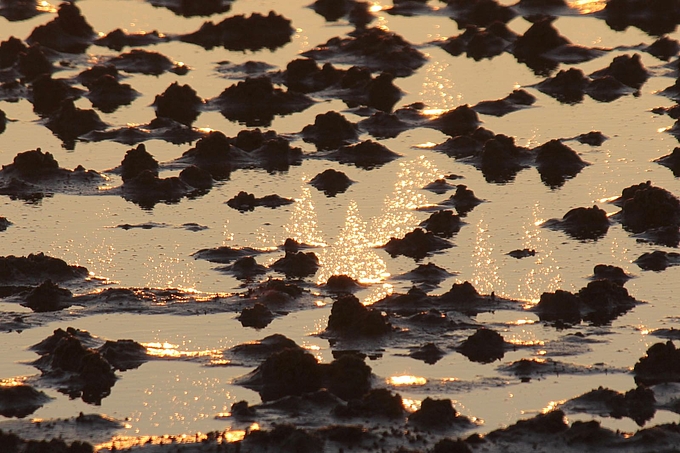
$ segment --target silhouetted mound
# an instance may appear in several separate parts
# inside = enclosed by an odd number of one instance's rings
[[[127,151],[121,163],[120,170],[121,176],[124,182],[134,178],[144,171],[150,171],[157,175],[159,165],[157,160],[149,153],[148,153],[144,144],[140,144],[136,147]]]
[[[265,361],[269,357],[277,353],[287,349],[296,349],[304,352],[304,349],[299,346],[292,340],[280,334],[272,334],[260,340],[236,345],[229,350],[230,353],[240,358],[247,358],[256,361],[260,363]]]
[[[428,122],[424,124],[424,126],[433,128],[453,137],[461,135],[470,134],[476,130],[480,123],[477,113],[467,104],[459,106],[454,109],[445,112]]]
[[[380,388],[378,389],[372,389],[359,398],[349,399],[346,405],[339,405],[333,410],[334,415],[345,417],[383,417],[395,419],[403,416],[405,412],[401,396],[386,389]]]
[[[602,237],[607,233],[610,223],[605,211],[595,205],[591,208],[580,207],[569,210],[561,219],[551,219],[543,223],[545,227],[562,230],[570,236],[578,240],[597,239]]]
[[[561,102],[572,104],[582,102],[587,88],[591,81],[580,69],[575,68],[571,68],[567,70],[560,70],[554,77],[548,78],[541,82],[535,85],[538,90],[556,99]]]
[[[403,238],[399,239],[393,237],[382,247],[393,257],[400,255],[407,256],[419,260],[427,256],[433,252],[452,247],[452,244],[430,232],[425,232],[422,228],[417,228],[411,232],[406,234]]]
[[[157,52],[142,50],[144,49],[132,49],[128,52],[109,59],[107,63],[115,66],[118,70],[130,73],[140,73],[150,75],[160,75],[168,71],[182,76],[188,72],[188,68],[183,63],[174,63],[167,57]]]
[[[551,187],[558,187],[564,184],[565,180],[575,176],[588,164],[581,159],[576,152],[564,144],[559,140],[552,140],[534,149],[537,153],[536,158],[537,169],[541,175],[542,182]]]
[[[622,55],[615,57],[610,65],[606,68],[593,72],[590,77],[599,78],[609,76],[630,87],[639,90],[649,76],[648,72],[641,62],[641,58],[639,54],[635,54],[631,57],[630,55]]]
[[[80,137],[85,140],[96,142],[107,140],[129,145],[131,146],[149,140],[161,140],[178,145],[194,142],[207,135],[207,131],[195,129],[168,118],[155,118],[146,124],[130,125],[105,131],[93,131]]]
[[[237,318],[241,323],[243,327],[252,327],[258,329],[264,328],[271,323],[274,318],[274,314],[264,305],[260,303],[256,303],[253,307],[247,307],[242,310],[241,314]]]
[[[419,225],[429,232],[433,233],[436,235],[447,238],[460,231],[461,224],[460,217],[456,215],[450,210],[440,210],[430,215],[431,216],[427,219],[419,224]]]
[[[370,169],[378,167],[395,159],[402,156],[390,150],[385,146],[371,140],[367,140],[356,144],[342,146],[337,150],[326,155],[327,158],[333,159],[345,164],[353,164],[359,168]]]
[[[349,21],[359,27],[367,25],[374,18],[368,10],[368,6],[365,2],[354,0],[316,0],[311,6],[317,14],[321,15],[327,21],[334,22],[346,16]]]
[[[551,25],[555,18],[547,16],[533,23],[531,27],[522,35],[517,38],[514,43],[513,54],[521,61],[523,61],[542,56],[548,52],[565,45],[570,44],[570,40],[558,34],[560,33]]]
[[[223,47],[229,50],[243,51],[248,50],[258,50],[264,48],[272,50],[282,46],[289,42],[294,31],[291,25],[291,21],[271,11],[265,16],[256,12],[247,17],[243,15],[228,17],[216,24],[211,21],[204,22],[200,29],[195,32],[179,36],[180,40],[199,45],[207,50],[217,47]]]
[[[345,192],[353,182],[347,175],[342,172],[337,171],[333,169],[327,169],[310,180],[309,184],[322,191],[329,197],[333,197],[339,193]]]
[[[443,194],[457,187],[451,184],[444,178],[439,178],[423,187],[424,190],[427,190],[437,194]],[[457,179],[456,175],[450,175],[448,179]]]
[[[680,254],[675,252],[668,252],[658,250],[651,252],[646,252],[633,261],[637,266],[644,270],[659,271],[663,271],[668,267],[680,264]]]
[[[77,99],[83,91],[70,86],[64,79],[53,79],[50,74],[41,74],[34,79],[31,86],[32,103],[35,112],[43,116],[56,111],[64,100],[70,98]]]
[[[300,277],[305,277],[313,275],[316,273],[320,265],[317,257],[314,252],[286,252],[284,257],[276,261],[269,267],[274,270],[286,274],[287,276]]]
[[[667,33],[672,33],[680,22],[680,6],[675,2],[668,0],[664,0],[649,2],[642,0],[614,0],[607,2],[605,7],[598,15],[604,18],[608,26],[616,31],[622,31],[630,26],[634,26],[642,30],[651,35],[660,36]]]
[[[185,17],[206,16],[228,12],[231,7],[232,0],[150,0],[149,1],[154,7],[164,7],[170,10],[177,15]]]
[[[429,342],[409,353],[409,356],[415,359],[423,361],[428,364],[433,364],[440,360],[447,353],[433,343]]]
[[[465,52],[468,58],[472,58],[477,61],[487,58],[491,58],[501,54],[513,43],[518,36],[513,32],[502,22],[496,22],[491,24],[486,28],[482,28],[472,25],[465,27],[465,31],[461,34],[436,43],[446,51],[454,56],[458,56]]]
[[[268,126],[276,115],[286,115],[304,110],[313,104],[314,100],[303,94],[290,91],[284,91],[279,88],[275,88],[267,75],[253,78],[249,77],[223,90],[219,96],[209,101],[209,105],[215,105],[228,120],[243,122],[247,126]]]
[[[155,107],[157,117],[167,117],[189,126],[193,123],[200,113],[200,107],[203,102],[194,89],[187,85],[180,85],[175,81],[160,95],[156,96],[153,104]]]
[[[413,124],[400,118],[398,111],[394,113],[389,113],[382,111],[377,111],[368,118],[359,121],[358,126],[362,129],[366,131],[372,136],[376,138],[392,138],[397,137],[400,133],[412,128]]]
[[[42,356],[32,364],[42,372],[41,378],[54,383],[62,393],[66,393],[72,397],[81,397],[85,402],[93,404],[101,404],[101,400],[110,394],[111,390],[117,378],[114,372],[114,368],[97,350],[85,347],[77,336],[68,331],[61,335],[55,343],[42,343],[43,347],[39,352]]]
[[[380,310],[366,307],[354,295],[341,295],[333,304],[328,321],[327,331],[343,335],[354,336],[358,335],[363,336],[375,336],[385,334],[392,331],[392,326],[387,320],[386,316],[382,314]]]
[[[348,399],[358,398],[370,391],[371,383],[371,368],[357,355],[346,354],[328,364],[319,364],[312,355],[300,348],[286,348],[269,355],[265,361],[252,372],[236,380],[239,384],[257,391],[264,402],[278,399],[287,396],[297,396],[316,391],[325,386],[331,393],[341,398]]]
[[[146,347],[130,339],[124,339],[113,341],[108,340],[97,350],[111,365],[115,370],[124,371],[137,368],[149,360],[150,356],[148,355]]]
[[[626,229],[634,233],[640,233],[651,228],[667,226],[676,226],[680,224],[680,200],[665,189],[653,186],[648,182],[626,188],[622,192],[622,196],[614,202],[623,208],[619,215],[621,222]]]
[[[407,279],[415,283],[424,283],[434,285],[438,285],[439,283],[453,275],[445,269],[436,265],[430,262],[426,264],[420,264],[414,269],[397,277],[401,279]]]
[[[263,252],[249,247],[243,248],[234,248],[226,246],[222,246],[211,249],[202,249],[192,254],[195,259],[204,259],[211,262],[223,264],[227,264],[243,257],[256,255]]]
[[[461,0],[446,0],[447,5],[451,15],[458,25],[459,29],[472,25],[480,27],[489,27],[495,22],[506,23],[517,15],[509,6],[502,5],[492,0],[479,0],[475,1]]]
[[[102,121],[94,110],[77,108],[72,99],[68,98],[61,102],[59,108],[50,115],[45,124],[52,132],[70,147],[74,140],[80,136],[92,131],[106,129],[107,125]]]
[[[536,255],[536,251],[532,249],[528,249],[524,248],[526,249],[517,249],[507,253],[507,255],[517,259],[520,259],[529,257],[534,256]]]
[[[20,73],[24,75],[26,79],[31,80],[41,74],[49,74],[55,70],[51,62],[47,57],[45,51],[40,44],[35,43],[29,47],[27,51],[19,53],[18,57],[18,61],[16,65]]]
[[[641,385],[636,388],[630,390],[623,394],[611,389],[600,387],[570,400],[562,405],[562,409],[577,412],[594,412],[599,414],[603,413],[615,418],[627,417],[633,419],[639,426],[643,426],[646,422],[653,418],[656,411],[655,406],[656,401],[652,390]]]
[[[140,94],[128,84],[121,84],[114,76],[106,74],[90,83],[89,90],[85,95],[91,102],[94,107],[106,113],[111,113],[121,106],[129,104]]]
[[[419,409],[408,416],[408,422],[424,428],[444,428],[449,427],[455,424],[470,424],[470,421],[467,417],[459,415],[454,408],[450,399],[441,399],[439,400],[428,397],[423,400]]]
[[[646,51],[650,54],[662,60],[668,61],[669,60],[680,52],[680,44],[677,40],[669,38],[668,36],[662,36],[644,49]]]
[[[60,259],[47,256],[42,253],[30,254],[26,257],[17,257],[12,255],[0,257],[0,281],[3,284],[40,284],[48,280],[55,282],[62,282],[77,279],[85,279],[89,274],[88,270],[83,267],[73,265],[69,265],[64,261]]]
[[[503,134],[498,134],[485,141],[477,159],[479,167],[488,182],[501,183],[505,183],[513,180],[518,172],[527,167],[531,159],[531,153],[525,148],[516,145],[513,137],[510,137]],[[475,143],[472,147],[476,148]],[[472,139],[476,140],[477,136]]]
[[[48,279],[40,285],[29,292],[24,298],[23,306],[30,308],[35,312],[45,312],[58,311],[71,306],[73,301],[73,297],[71,291],[60,287]]]
[[[182,198],[196,191],[196,189],[183,181],[178,177],[161,178],[152,170],[143,170],[136,176],[124,182],[122,189],[122,194],[125,199],[137,204],[146,209],[150,209],[154,207],[156,203],[161,202],[173,203],[177,202]]]
[[[617,266],[609,265],[599,264],[594,266],[594,271],[593,279],[598,280],[608,280],[612,282],[622,286],[632,277],[626,273],[623,269]]]
[[[462,343],[458,349],[459,352],[467,357],[470,361],[485,363],[489,363],[503,358],[505,351],[505,341],[500,334],[490,329],[483,328],[477,330],[474,334],[469,337]]]
[[[460,216],[464,216],[478,205],[484,201],[476,197],[471,189],[468,189],[466,185],[459,184],[457,187],[456,193],[444,202],[441,204],[447,205],[451,205],[455,207]]]
[[[181,161],[189,163],[209,172],[217,180],[228,178],[232,170],[232,167],[236,165],[235,161],[238,159],[239,153],[232,148],[231,140],[219,131],[212,131],[197,141],[195,146],[184,153],[180,159]]]
[[[589,283],[576,294],[562,290],[558,290],[553,293],[547,292],[542,294],[539,302],[534,309],[542,321],[559,321],[569,323],[577,323],[582,320],[591,322],[596,325],[607,324],[622,314],[633,308],[639,303],[636,299],[629,295],[627,290],[622,286],[609,280],[596,280]]]
[[[97,80],[106,75],[111,76],[118,80],[120,76],[115,66],[111,64],[96,64],[79,73],[75,78],[80,83],[89,89]]]
[[[666,155],[656,159],[654,161],[672,170],[674,176],[679,177],[680,175],[680,147],[675,147],[671,154]]]
[[[232,264],[218,269],[221,271],[233,274],[235,278],[248,280],[256,276],[267,272],[267,268],[257,263],[254,257],[250,256],[239,258]]]
[[[12,223],[5,217],[1,217],[0,215],[0,231],[5,231]]]
[[[563,433],[569,429],[569,425],[565,421],[565,415],[563,411],[559,410],[552,410],[552,411],[538,415],[530,419],[520,420],[516,423],[506,428],[493,431],[486,436],[492,440],[500,440],[504,438],[516,440],[520,436],[525,436],[531,433],[536,434],[556,435],[560,433]]]
[[[636,383],[648,386],[666,382],[680,382],[680,350],[676,349],[675,345],[670,340],[665,343],[656,343],[648,349],[645,356],[641,358],[635,365],[633,371]]]
[[[472,453],[472,451],[468,445],[463,440],[459,439],[455,440],[448,438],[443,438],[436,443],[432,451],[434,453]]]
[[[368,67],[372,70],[388,72],[398,77],[404,77],[410,75],[425,63],[426,57],[400,36],[392,32],[386,31],[380,28],[371,28],[367,29],[358,29],[351,33],[351,37],[343,38],[334,37],[327,42],[309,51],[302,53],[302,55],[317,60],[329,60]]]
[[[358,139],[358,129],[356,125],[350,122],[341,114],[334,111],[330,111],[323,114],[318,114],[315,118],[314,124],[305,126],[302,131],[301,134],[304,141],[314,143],[318,149],[334,149]]]
[[[95,40],[93,44],[106,47],[120,52],[124,47],[141,47],[165,42],[169,41],[169,38],[155,30],[150,32],[146,32],[128,33],[119,28],[110,32],[106,35]]]
[[[308,58],[299,58],[287,63],[286,70],[281,73],[281,78],[284,84],[291,90],[302,93],[306,93],[317,92],[339,84],[347,72],[336,68],[328,62],[321,67],[312,59]]]
[[[522,89],[517,89],[504,98],[492,101],[482,101],[473,106],[472,109],[478,113],[496,116],[500,117],[512,112],[526,108],[534,104],[536,100],[534,96]]]
[[[603,134],[599,131],[592,131],[587,133],[581,134],[575,138],[578,142],[592,146],[600,146],[606,141],[608,137]]]
[[[346,275],[333,275],[329,277],[325,285],[325,289],[330,292],[337,293],[349,293],[353,292],[362,288],[362,285],[356,280]]]
[[[294,200],[283,198],[274,194],[265,196],[260,198],[256,198],[255,195],[242,191],[225,203],[232,208],[242,212],[253,211],[255,207],[262,206],[272,208],[274,208],[285,205],[292,204]]]
[[[29,48],[23,42],[23,41],[13,36],[11,36],[5,41],[0,42],[0,69],[10,68],[18,62],[19,55],[26,52]]]
[[[289,141],[282,137],[276,136],[272,138],[267,138],[261,146],[247,153],[247,157],[253,160],[256,165],[261,167],[270,172],[277,171],[287,171],[291,165],[300,165],[303,156],[301,148],[291,146]]]
[[[26,41],[30,44],[38,43],[44,46],[61,52],[74,53],[80,53],[84,52],[94,39],[96,35],[93,29],[81,14],[79,9],[74,3],[68,2],[64,2],[59,5],[57,17],[51,21],[43,25],[36,27]]]
[[[4,417],[12,417],[23,418],[33,413],[52,399],[45,393],[25,384],[19,384],[17,385],[0,385],[0,414]],[[1,442],[6,446],[6,442]]]

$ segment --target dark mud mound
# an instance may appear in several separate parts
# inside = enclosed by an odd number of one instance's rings
[[[292,340],[280,334],[272,334],[260,340],[247,343],[239,344],[228,350],[226,355],[239,361],[246,365],[254,362],[256,366],[262,364],[266,359],[275,354],[287,349],[292,350],[297,350],[304,352],[303,348],[299,346]]]
[[[294,203],[294,200],[281,197],[275,194],[265,196],[258,198],[255,195],[242,191],[226,202],[228,206],[241,212],[252,211],[257,207],[264,207],[275,208]]]
[[[169,118],[189,126],[195,121],[199,114],[203,101],[197,94],[195,90],[188,85],[180,85],[175,81],[161,94],[156,96],[153,105],[155,108],[157,117]]]
[[[348,21],[358,27],[364,27],[372,21],[374,17],[369,10],[369,5],[367,2],[352,0],[316,0],[311,6],[313,10],[327,21],[334,22],[346,17]]]
[[[657,250],[652,252],[646,252],[633,261],[637,266],[644,270],[658,271],[662,271],[671,266],[674,266],[680,264],[680,254],[676,252],[668,252]]]
[[[460,230],[462,223],[459,216],[455,214],[450,210],[438,210],[420,224],[424,229],[438,236],[449,238]]]
[[[306,277],[314,275],[320,266],[318,258],[314,252],[305,252],[299,251],[297,252],[286,252],[284,257],[276,261],[271,265],[271,269],[292,277]]]
[[[60,3],[56,18],[46,24],[36,27],[27,39],[28,44],[38,43],[44,46],[61,52],[72,53],[82,53],[88,48],[96,36],[93,28],[89,25],[81,14],[79,9],[74,3],[68,2]]]
[[[460,216],[464,216],[471,211],[478,205],[484,201],[475,196],[474,192],[465,185],[459,184],[456,189],[456,193],[440,204],[447,206],[452,206],[456,208],[456,210]]]
[[[254,51],[265,48],[272,50],[282,46],[289,42],[294,31],[291,25],[291,21],[271,11],[265,16],[256,12],[247,17],[243,15],[229,17],[216,24],[210,21],[205,22],[196,32],[180,36],[181,41],[199,45],[207,50],[217,47],[224,47],[225,49],[241,51],[250,50]]]
[[[233,264],[224,267],[218,268],[219,271],[232,274],[236,278],[242,280],[252,280],[258,275],[264,274],[267,272],[267,268],[257,263],[254,257],[250,256],[246,256],[236,260]]]
[[[0,257],[0,283],[5,284],[15,284],[35,285],[40,284],[48,280],[55,282],[63,282],[73,280],[81,280],[86,278],[89,274],[88,270],[83,267],[68,264],[62,260],[39,253],[37,254],[31,254],[26,257],[17,257],[12,255]]]
[[[418,261],[424,258],[434,252],[452,247],[451,243],[439,237],[431,232],[425,232],[422,228],[417,228],[411,232],[407,233],[404,237],[400,239],[392,237],[383,247],[392,257],[402,255],[413,258]]]
[[[417,284],[424,284],[437,286],[439,283],[456,274],[451,273],[445,269],[429,261],[427,264],[421,264],[409,272],[393,277],[400,279],[405,279]]]
[[[241,323],[243,327],[252,327],[258,329],[264,328],[271,323],[274,318],[274,314],[264,305],[257,302],[253,307],[245,307],[237,318]]]
[[[490,59],[501,54],[509,48],[518,36],[503,23],[497,21],[484,28],[473,25],[467,26],[462,34],[451,37],[443,41],[434,43],[455,57],[465,53],[467,57],[478,61],[486,58]]]
[[[451,184],[444,178],[439,178],[424,186],[422,190],[427,190],[440,195],[445,193],[456,188],[456,186]],[[445,178],[452,179],[456,179],[459,178],[455,175],[450,175]]]
[[[483,134],[473,134],[472,142],[473,154],[469,160],[470,162],[475,163],[482,172],[487,182],[499,183],[500,184],[509,182],[513,180],[518,172],[527,167],[532,160],[533,156],[526,148],[520,147],[515,144],[514,138],[501,134],[495,135],[487,140],[483,140],[483,145],[480,152],[473,151],[477,147],[475,142],[479,138],[483,137]],[[460,146],[461,141],[465,147],[466,136],[460,136],[453,139],[456,141],[455,146]]]
[[[32,363],[42,372],[41,380],[56,386],[59,391],[67,394],[73,398],[81,397],[85,402],[92,404],[101,404],[101,400],[109,395],[117,379],[115,375],[113,366],[96,350],[85,347],[77,337],[67,332],[54,343],[54,348],[40,350],[41,358]]]
[[[516,259],[521,259],[531,257],[536,255],[536,250],[532,249],[528,249],[524,248],[526,249],[515,249],[505,254]]]
[[[558,290],[553,293],[547,292],[542,294],[539,302],[534,309],[542,321],[556,321],[566,323],[578,323],[582,320],[598,325],[607,324],[622,314],[635,307],[640,302],[633,298],[624,287],[608,280],[594,280],[575,294],[562,290]]]
[[[502,359],[505,353],[506,343],[502,336],[499,333],[489,329],[483,328],[477,330],[474,334],[469,337],[462,343],[458,349],[459,352],[464,355],[470,360],[474,362],[487,363]]]
[[[113,171],[119,172],[124,182],[134,179],[136,177],[144,171],[150,171],[157,175],[158,173],[159,163],[146,149],[145,144],[141,144],[134,148],[127,150],[120,166]]]
[[[454,137],[461,135],[467,135],[473,133],[478,127],[480,123],[477,113],[468,105],[462,105],[445,112],[430,121],[423,124],[423,126],[432,128],[440,131],[447,135]]]
[[[303,56],[312,58],[316,60],[353,64],[368,67],[370,70],[388,72],[398,77],[405,77],[410,75],[425,63],[426,57],[419,51],[397,34],[379,28],[357,29],[346,38],[332,37],[328,42],[302,54]]]
[[[61,288],[50,280],[48,279],[40,285],[29,292],[25,296],[22,305],[29,308],[35,312],[49,312],[58,311],[70,307],[73,302],[73,294],[67,289]]]
[[[624,31],[628,26],[633,26],[651,35],[658,36],[675,31],[678,23],[680,23],[680,6],[674,2],[665,0],[651,2],[647,2],[643,0],[614,0],[607,2],[605,7],[598,15],[604,18],[608,26],[614,30],[619,31]]]
[[[353,182],[345,173],[332,169],[327,169],[313,177],[310,181],[309,184],[321,191],[328,197],[333,197],[340,193],[344,193]]]
[[[299,348],[286,348],[269,356],[265,361],[252,372],[236,380],[236,383],[257,391],[264,402],[275,400],[287,396],[297,396],[316,391],[324,387],[334,394],[344,399],[359,398],[371,389],[371,368],[365,364],[364,360],[355,355],[344,355],[329,364],[319,364],[312,355]]]
[[[106,129],[108,125],[102,121],[94,110],[88,109],[81,109],[76,106],[71,98],[67,98],[61,102],[59,108],[50,115],[45,122],[45,126],[64,142],[64,146],[68,149],[73,149],[75,145],[75,140],[79,137],[93,131]]]
[[[338,150],[328,153],[325,157],[339,162],[345,164],[352,164],[360,168],[368,170],[379,167],[400,157],[400,155],[392,151],[385,146],[377,142],[371,140],[367,140],[356,144],[341,146]]]
[[[560,187],[565,183],[566,179],[576,176],[585,166],[590,165],[580,158],[576,152],[564,144],[559,140],[552,140],[534,149],[536,153],[536,164],[542,180],[545,184],[552,188]]]
[[[398,394],[394,393],[387,389],[381,388],[376,389],[372,389],[359,398],[349,399],[346,405],[339,405],[333,410],[334,415],[341,417],[384,417],[390,419],[395,419],[403,417],[405,413],[402,397]]]
[[[124,47],[140,47],[158,44],[170,41],[169,37],[162,34],[155,30],[148,32],[128,33],[119,28],[110,32],[106,35],[95,40],[93,44],[106,47],[120,52]]]
[[[680,382],[680,350],[676,349],[675,345],[670,340],[665,343],[656,343],[648,349],[645,356],[641,358],[635,365],[633,371],[636,383],[649,386],[665,382]]]
[[[613,202],[622,208],[621,212],[616,215],[626,229],[634,233],[640,233],[653,228],[680,225],[680,200],[671,193],[662,188],[652,186],[650,181],[631,186],[624,189],[621,196]]]
[[[634,278],[628,274],[621,268],[617,266],[600,264],[594,266],[593,275],[592,280],[608,280],[621,286],[623,286],[629,279]]]
[[[81,96],[82,90],[72,87],[65,79],[53,79],[50,74],[41,74],[34,79],[31,85],[30,94],[33,106],[35,112],[44,117],[54,112],[58,109],[63,101],[69,98],[76,99]]]
[[[561,219],[551,219],[545,222],[543,226],[549,228],[562,230],[567,234],[572,237],[579,240],[596,240],[606,235],[610,225],[606,212],[595,205],[591,208],[580,207],[572,209],[565,214]]]
[[[495,1],[491,0],[470,1],[464,0],[446,0],[447,9],[460,28],[464,28],[472,25],[480,27],[487,27],[496,22],[506,23],[517,15],[509,6],[501,5]]]
[[[334,111],[330,111],[326,113],[317,115],[314,124],[306,125],[300,133],[304,141],[314,143],[318,149],[335,149],[358,139],[358,129],[356,125],[350,122],[340,113]]]
[[[326,331],[327,333],[353,337],[358,336],[377,336],[386,334],[392,331],[392,326],[384,315],[378,310],[364,306],[354,295],[341,295],[333,304]]]
[[[409,415],[408,419],[409,423],[425,428],[446,428],[455,425],[471,426],[472,424],[468,418],[457,413],[450,399],[434,399],[427,396],[422,402],[419,409]]]
[[[192,254],[195,259],[204,259],[213,263],[228,264],[240,258],[256,255],[264,252],[251,248],[234,248],[227,246],[222,246],[217,248],[207,249],[202,249]]]
[[[89,91],[85,95],[91,102],[93,107],[105,113],[113,113],[118,107],[131,104],[140,94],[129,85],[121,83],[112,75],[103,75],[89,84]]]
[[[144,170],[136,176],[124,182],[122,189],[122,196],[127,200],[137,204],[144,209],[152,209],[158,202],[173,203],[177,203],[184,197],[198,192],[197,188],[191,186],[178,177],[161,178],[151,170]]]
[[[500,117],[513,112],[529,107],[535,103],[536,99],[533,95],[522,89],[517,89],[504,98],[492,101],[482,101],[472,106],[472,109],[478,113]]]
[[[94,453],[94,448],[89,442],[75,441],[68,443],[60,439],[54,438],[50,440],[24,440],[17,435],[11,432],[7,433],[0,431],[0,443],[7,448],[8,453],[35,452],[37,453],[50,452],[79,453]]]
[[[52,399],[45,393],[25,384],[19,384],[15,385],[0,385],[0,414],[4,417],[10,417],[23,418],[33,413]]]
[[[195,129],[168,118],[157,118],[145,124],[135,125],[102,131],[95,130],[80,137],[83,140],[96,142],[101,141],[108,140],[132,146],[138,143],[156,139],[179,145],[193,142],[207,135],[206,131]]]
[[[353,278],[343,274],[344,275],[333,275],[328,278],[324,287],[326,291],[337,294],[352,293],[363,288],[363,285]]]
[[[567,70],[560,70],[555,76],[550,77],[535,85],[538,90],[554,98],[563,103],[572,104],[582,102],[584,98],[586,89],[590,83],[590,79],[579,69],[575,68],[571,68]]]
[[[672,171],[674,176],[680,177],[680,147],[675,147],[671,153],[656,159],[653,161],[668,168]]]
[[[232,0],[149,0],[150,4],[156,7],[163,7],[168,9],[177,15],[185,17],[206,16],[228,12],[231,7]]]
[[[644,83],[649,77],[649,73],[643,65],[639,53],[632,56],[628,55],[622,55],[615,57],[608,67],[594,72],[590,76],[596,79],[609,76],[630,87],[639,90]]]
[[[409,354],[410,357],[417,360],[421,360],[428,364],[434,364],[440,360],[447,353],[440,348],[434,343],[430,342],[425,344],[424,345],[413,350]]]
[[[304,110],[313,104],[313,100],[304,94],[291,91],[284,91],[279,88],[274,87],[271,80],[267,75],[253,78],[249,78],[227,88],[217,97],[208,101],[208,105],[217,108],[228,120],[241,122],[248,126],[269,126],[275,115],[286,115]]]
[[[188,72],[188,68],[183,63],[175,63],[164,55],[153,51],[147,51],[143,49],[133,49],[128,52],[109,59],[107,63],[115,66],[118,70],[130,73],[139,73],[149,75],[160,75],[168,71],[182,76]]]
[[[643,426],[648,421],[652,419],[656,411],[655,404],[656,402],[653,391],[643,386],[638,386],[637,388],[629,390],[625,394],[606,388],[600,387],[570,400],[561,406],[561,409],[570,412],[582,412],[599,414],[616,418],[628,417],[634,420],[639,426]]]

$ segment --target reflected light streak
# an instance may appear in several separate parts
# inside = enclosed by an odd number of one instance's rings
[[[589,14],[593,13],[598,12],[604,9],[606,5],[606,0],[567,0],[569,7],[578,10],[582,14]]]
[[[404,398],[402,398],[402,404],[406,411],[410,412],[414,412],[420,409],[422,401],[414,399]]]
[[[448,76],[449,64],[438,61],[433,61],[425,66],[425,74],[421,91],[419,93],[420,98],[424,104],[431,108],[422,112],[427,115],[434,115],[443,113],[443,111],[453,107],[461,103],[462,98],[462,94],[455,89],[455,84]]]
[[[402,375],[398,376],[393,376],[388,378],[387,381],[388,384],[396,386],[420,386],[424,385],[428,382],[424,377],[420,377],[411,375]]]
[[[146,348],[148,354],[154,357],[165,358],[174,358],[187,357],[191,358],[204,357],[211,357],[218,361],[222,359],[221,351],[217,350],[193,351],[178,351],[178,345],[171,344],[166,342],[161,343],[159,342],[153,342],[149,343],[141,343]]]

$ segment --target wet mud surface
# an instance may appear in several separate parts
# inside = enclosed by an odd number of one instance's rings
[[[7,356],[0,360],[0,450],[10,452],[384,451],[388,452],[673,451],[680,445],[680,357],[677,300],[680,233],[678,31],[680,10],[675,2],[612,1],[344,1],[289,2],[117,0],[106,2],[0,2],[0,242],[0,339]]]

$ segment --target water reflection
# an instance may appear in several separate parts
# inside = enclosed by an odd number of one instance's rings
[[[426,385],[427,381],[424,377],[420,377],[411,375],[401,375],[397,376],[388,377],[387,382],[388,384],[396,386],[419,386]]]
[[[594,13],[600,11],[604,9],[606,5],[606,0],[567,0],[568,7],[578,10],[582,14],[589,14]]]

